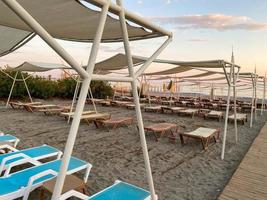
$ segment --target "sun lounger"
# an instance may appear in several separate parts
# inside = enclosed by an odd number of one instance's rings
[[[69,112],[70,111],[70,107],[68,106],[59,106],[54,108],[50,108],[42,109],[38,110],[38,112],[42,112],[46,115],[58,115],[65,112]]]
[[[96,121],[97,127],[99,127],[103,126],[108,129],[111,127],[113,129],[117,128],[118,126],[129,125],[133,124],[133,118],[131,117],[121,117],[119,118],[103,120],[98,120]]]
[[[242,123],[244,126],[245,122],[247,122],[247,114],[237,113],[236,116],[237,121]],[[234,114],[228,117],[229,121],[234,121],[235,119]]]
[[[210,112],[204,115],[204,119],[213,118],[217,119],[219,122],[222,118],[223,120],[224,113],[220,111],[210,111]]]
[[[110,100],[104,100],[98,103],[101,104],[103,106],[108,106],[106,107],[111,106],[111,104]]]
[[[85,195],[73,190],[66,193],[61,196],[60,200],[65,200],[74,197],[85,200],[150,200],[150,192],[134,185],[125,182],[117,181],[113,184],[113,185],[89,197]]]
[[[28,158],[34,159],[35,160],[39,160],[57,156],[57,159],[61,158],[62,152],[57,149],[47,145],[44,145],[36,147],[21,150],[17,150],[17,149],[8,145],[2,145],[1,148],[8,149],[9,149],[9,153],[3,154],[0,155],[0,174],[1,176],[2,172],[8,168],[20,165],[27,163]]]
[[[161,106],[147,106],[144,108],[145,112],[161,112],[162,110]]]
[[[186,110],[186,108],[180,107],[176,107],[162,106],[162,112],[165,113],[171,112],[172,113],[176,113],[182,110]]]
[[[198,113],[198,109],[183,109],[185,110],[180,110],[176,112],[180,115],[187,115],[192,117],[192,119],[195,115],[196,114]]]
[[[43,164],[33,159],[32,158],[31,163],[35,165],[35,166],[10,174],[6,174],[4,177],[0,177],[0,200],[10,200],[15,199],[21,197],[25,200],[28,199],[28,196],[31,191],[41,186],[43,183],[56,177],[60,170],[62,160],[61,159],[49,162]],[[72,157],[70,160],[69,166],[67,171],[67,175],[73,174],[82,170],[87,170],[84,177],[84,181],[87,182],[88,176],[90,172],[92,165],[86,162],[76,158]]]
[[[211,139],[214,139],[215,144],[219,138],[220,131],[217,129],[207,128],[201,127],[191,132],[185,133],[179,133],[181,142],[183,145],[185,144],[184,137],[196,139],[201,141],[204,151],[208,149],[209,142],[210,144]]]
[[[99,129],[98,124],[97,122],[103,120],[107,120],[111,118],[111,114],[107,113],[95,113],[91,114],[83,115],[81,117],[81,120],[83,120],[87,122],[88,124],[88,125],[92,122],[96,125],[97,129],[98,127]]]
[[[136,105],[131,103],[129,104],[127,104],[126,107],[128,109],[135,109]],[[144,108],[146,104],[142,104],[141,102],[140,107],[142,110]]]
[[[29,108],[26,106],[35,105],[40,105],[43,103],[39,102],[31,102],[25,103],[21,102],[17,101],[19,102],[9,102],[9,105],[14,109],[21,109],[25,108],[28,112],[27,108]]]
[[[70,116],[72,118],[73,117],[75,112],[61,112],[60,115],[64,117],[66,118],[64,119],[68,119]],[[95,113],[97,112],[93,111],[83,111],[82,115],[96,114]]]
[[[146,132],[150,132],[153,133],[154,136],[156,141],[158,141],[158,138],[163,137],[163,135],[167,133],[167,131],[168,133],[169,131],[172,136],[176,136],[175,135],[178,130],[178,126],[176,124],[170,123],[156,123],[158,124],[153,124],[145,127],[144,129]],[[159,137],[158,135],[159,133]]]
[[[53,104],[44,104],[40,105],[27,105],[23,106],[25,107],[27,111],[32,112],[35,110],[39,111],[40,110],[50,109],[54,108],[58,108],[60,106]]]
[[[12,144],[13,147],[16,147],[19,141],[20,140],[16,137],[12,135],[8,134],[0,136],[0,145],[11,144]]]

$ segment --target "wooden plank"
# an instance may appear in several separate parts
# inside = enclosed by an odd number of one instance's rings
[[[267,200],[267,122],[255,140],[241,163],[229,182],[218,199],[221,200]]]

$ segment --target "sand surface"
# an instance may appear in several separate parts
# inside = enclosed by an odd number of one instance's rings
[[[266,121],[267,116],[266,112],[263,117],[259,115],[258,119],[253,128],[249,129],[249,123],[239,126],[239,143],[235,144],[233,123],[229,125],[229,129],[226,150],[226,158],[223,162],[220,158],[221,146],[221,142],[210,146],[207,151],[203,151],[201,145],[198,141],[190,140],[185,146],[181,146],[180,141],[173,144],[169,142],[168,138],[162,138],[156,143],[152,135],[147,135],[147,140],[156,191],[160,199],[169,200],[212,200],[217,198],[241,161],[253,141]],[[145,172],[143,159],[135,120],[134,126],[122,127],[112,131],[108,131],[105,129],[96,129],[92,123],[89,127],[86,123],[81,123],[73,154],[73,155],[90,162],[93,166],[88,182],[87,187],[89,194],[93,194],[98,191],[110,185],[117,179],[125,181],[147,188],[147,182],[145,178]],[[44,144],[48,144],[63,150],[70,126],[66,122],[64,118],[57,116],[45,116],[41,113],[29,113],[24,111],[0,108],[0,130],[8,133],[13,134],[21,139],[18,148],[22,148],[31,147]],[[190,131],[195,129],[200,126],[204,126],[223,129],[223,121],[219,122],[215,120],[205,120],[199,117],[180,117],[176,115],[151,113],[143,113],[144,121],[145,125],[162,122],[171,122],[176,123],[181,126],[180,131]],[[134,116],[135,112],[126,108],[104,107],[98,106],[99,111],[106,111],[111,112],[113,116]],[[38,199],[39,191],[37,190],[31,193],[30,199]],[[57,99],[48,103],[58,103]],[[87,104],[87,109],[91,108]],[[82,177],[82,172],[78,175]],[[66,104],[70,103],[65,101]]]

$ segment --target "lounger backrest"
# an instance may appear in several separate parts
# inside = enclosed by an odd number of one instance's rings
[[[4,177],[0,178],[0,185],[2,185],[6,182],[7,188],[3,187],[0,187],[0,195],[6,194],[9,185],[14,190],[15,187],[17,187],[17,190],[28,185],[28,183],[31,178],[32,177],[48,170],[51,170],[57,173],[59,172],[62,160],[60,159],[61,160],[57,160],[42,164],[38,166],[34,166],[30,168],[14,173],[7,177]],[[85,168],[89,165],[86,162],[76,158],[72,157],[70,160],[70,163],[68,168],[68,172],[71,173],[75,173],[73,172],[83,169],[81,168]],[[46,181],[54,177],[53,175],[47,175],[35,181],[34,184],[38,184]]]
[[[37,158],[42,159],[42,157],[48,157],[45,155],[55,154],[53,153],[57,153],[61,152],[57,149],[47,145],[41,145],[43,146],[33,147],[35,148],[30,148],[18,151],[5,154],[0,155],[0,163],[2,163],[3,159],[17,154],[23,154],[32,158]],[[6,164],[8,164],[12,163],[21,159],[23,159],[22,157],[20,158],[18,157],[8,161]]]

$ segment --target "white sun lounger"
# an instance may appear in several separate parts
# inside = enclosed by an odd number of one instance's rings
[[[204,115],[205,120],[207,118],[213,118],[218,119],[219,122],[222,118],[223,120],[224,113],[220,111],[210,111],[210,112]]]
[[[204,150],[207,150],[211,139],[214,139],[215,144],[219,138],[220,131],[219,129],[215,129],[211,128],[200,127],[193,131],[185,133],[180,133],[180,137],[182,145],[183,144],[185,144],[184,137],[196,139],[201,141],[202,145]]]
[[[47,145],[44,145],[36,147],[20,150],[18,150],[8,145],[2,145],[1,148],[10,149],[9,153],[3,154],[0,155],[0,175],[5,169],[7,174],[9,172],[8,168],[12,168],[12,167],[24,164],[28,162],[27,159],[30,158],[37,160],[45,159],[47,158],[56,156],[58,160],[62,156],[62,152],[57,149]]]
[[[114,184],[107,188],[89,197],[85,195],[73,190],[62,195],[60,199],[58,200],[65,200],[71,198],[69,197],[74,197],[85,200],[150,200],[151,198],[150,192],[134,185],[124,182],[120,181],[116,181]]]
[[[195,114],[197,114],[199,110],[197,109],[184,109],[186,110],[181,110],[177,111],[178,114],[187,115],[191,116],[193,118]]]
[[[0,200],[10,200],[18,198],[23,197],[23,200],[27,200],[30,192],[35,189],[41,186],[43,183],[56,177],[59,173],[62,160],[61,159],[49,162],[43,164],[33,159],[29,159],[31,163],[35,165],[35,166],[26,169],[21,171],[10,174],[5,175],[4,177],[0,177]],[[67,171],[67,175],[70,175],[74,173],[78,172],[82,170],[86,170],[85,177],[84,175],[84,180],[86,183],[92,166],[92,165],[82,160],[73,157],[70,159],[69,166]]]
[[[147,106],[144,108],[145,112],[161,112],[162,111],[161,106]]]
[[[247,114],[240,113],[236,113],[236,117],[237,121],[241,122],[242,124],[246,124],[245,123],[247,120]],[[234,121],[235,119],[234,113],[233,115],[229,116],[228,120],[229,118],[229,121]]]
[[[20,140],[16,137],[12,135],[8,134],[4,135],[1,135],[0,138],[0,145],[3,145],[8,143],[9,144],[14,144],[11,146],[16,147]]]

